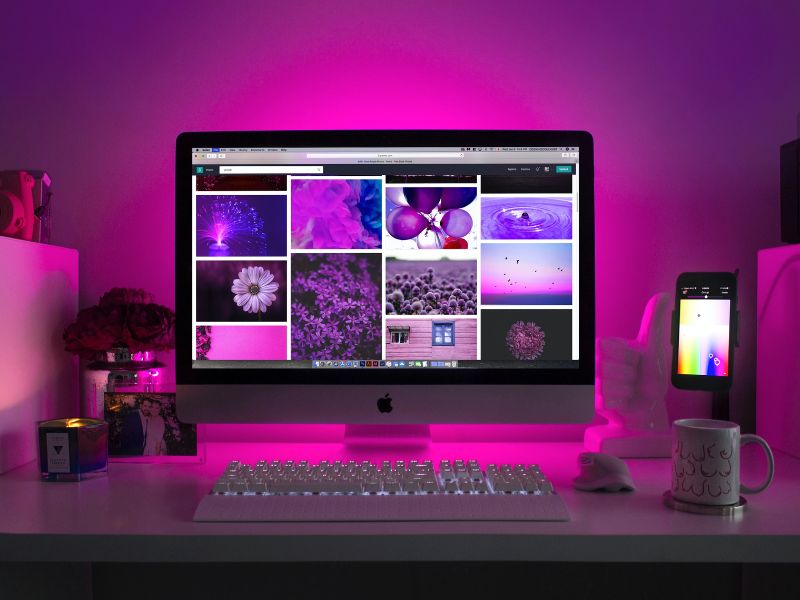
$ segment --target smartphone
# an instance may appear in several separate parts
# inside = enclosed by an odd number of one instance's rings
[[[685,389],[721,391],[730,389],[732,383],[734,347],[737,339],[737,283],[735,274],[724,272],[689,272],[680,274],[677,280],[672,334],[673,350],[672,382],[675,387]]]

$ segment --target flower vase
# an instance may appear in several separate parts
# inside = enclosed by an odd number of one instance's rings
[[[104,353],[96,360],[82,366],[80,415],[87,418],[104,419],[104,396],[106,391],[155,391],[160,368],[165,365],[157,360],[155,351],[142,351],[131,354],[127,348],[114,348]]]
[[[80,408],[80,416],[86,418],[99,419],[103,419],[103,400],[107,382],[110,371],[106,369],[91,368],[86,364],[81,364],[81,385]]]

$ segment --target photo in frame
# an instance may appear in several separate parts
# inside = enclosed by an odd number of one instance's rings
[[[176,415],[176,393],[136,391],[137,392],[106,392],[104,396],[104,417],[109,426],[109,459],[117,461],[142,462],[196,462],[202,459],[199,452],[197,425],[180,422]]]

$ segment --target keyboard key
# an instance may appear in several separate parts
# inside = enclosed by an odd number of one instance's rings
[[[363,490],[366,493],[378,493],[382,491],[382,486],[380,480],[369,480],[364,483]]]
[[[489,489],[485,481],[473,481],[472,483],[474,491],[477,493],[484,494],[489,493]]]
[[[386,480],[383,484],[383,488],[384,492],[397,494],[401,492],[401,486],[399,482],[395,480],[391,481]]]
[[[409,480],[411,481],[406,481],[403,485],[403,491],[410,494],[422,492],[421,491],[420,483],[414,480]]]
[[[435,480],[428,480],[421,483],[421,491],[427,493],[434,493],[439,491],[439,486]]]
[[[229,491],[236,493],[242,493],[248,490],[247,482],[239,480],[240,481],[233,481],[229,483]]]
[[[523,481],[523,488],[526,492],[533,493],[538,492],[540,489],[538,483],[533,479],[527,479]]]

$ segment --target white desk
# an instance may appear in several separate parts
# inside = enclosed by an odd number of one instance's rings
[[[577,444],[435,444],[427,451],[401,456],[391,452],[355,453],[337,444],[216,444],[208,446],[206,464],[110,464],[108,477],[77,483],[40,482],[34,462],[0,476],[0,561],[136,562],[144,559],[151,562],[392,561],[479,561],[800,563],[800,460],[781,454],[776,455],[776,479],[766,492],[750,498],[747,512],[737,520],[673,512],[662,505],[661,494],[669,487],[669,460],[628,460],[638,491],[624,494],[585,493],[572,490],[571,479],[577,473],[576,456],[583,448]],[[194,523],[191,519],[197,504],[230,459],[364,459],[461,458],[492,461],[537,462],[553,482],[572,515],[572,522],[494,523]],[[751,465],[743,480],[755,481],[757,469]]]

